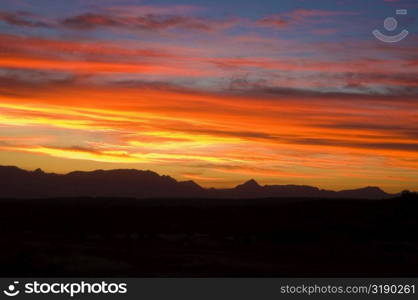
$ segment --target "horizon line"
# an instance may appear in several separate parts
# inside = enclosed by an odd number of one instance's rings
[[[260,184],[256,179],[252,178],[246,180],[241,183],[231,187],[215,188],[217,187],[206,187],[201,185],[193,180],[180,180],[170,175],[165,174],[161,174],[155,171],[148,169],[125,168],[105,169],[95,169],[90,171],[76,170],[70,171],[65,173],[61,173],[45,171],[39,167],[32,170],[17,166],[18,165],[0,165],[0,168],[16,168],[24,171],[33,173],[39,170],[41,172],[45,174],[50,174],[64,176],[77,172],[88,173],[92,173],[98,171],[102,171],[106,172],[122,170],[128,170],[142,172],[151,172],[156,174],[161,177],[164,176],[169,177],[173,179],[177,182],[192,182],[200,187],[204,189],[215,189],[217,190],[232,189],[245,184],[249,182],[253,181],[261,187],[278,186],[296,186],[301,187],[303,186],[316,188],[323,191],[338,192],[356,190],[368,188],[377,188],[389,195],[397,195],[409,189],[402,189],[398,192],[394,193],[387,192],[379,186],[364,185],[356,188],[342,189],[338,189],[338,190],[322,188],[318,186],[306,184],[290,184],[292,183],[284,184]]]

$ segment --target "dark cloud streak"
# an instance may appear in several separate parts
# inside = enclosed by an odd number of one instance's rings
[[[2,21],[10,25],[20,26],[27,27],[50,27],[53,25],[49,23],[44,21],[39,20],[39,17],[29,13],[23,12],[0,12],[0,21]]]
[[[61,24],[67,27],[75,29],[86,30],[94,29],[102,27],[115,27],[134,30],[144,30],[148,31],[159,30],[164,30],[178,28],[189,29],[203,31],[210,31],[215,30],[216,24],[212,21],[191,17],[171,15],[163,15],[149,14],[135,17],[129,16],[111,16],[102,14],[90,13],[70,17],[63,20]]]

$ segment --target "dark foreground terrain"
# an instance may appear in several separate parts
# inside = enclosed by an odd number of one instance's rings
[[[0,276],[185,276],[189,277],[216,276],[250,276],[255,277],[278,276],[418,276],[418,208],[416,199],[354,200],[253,199],[249,200],[157,200],[70,198],[42,200],[38,199],[0,199]]]

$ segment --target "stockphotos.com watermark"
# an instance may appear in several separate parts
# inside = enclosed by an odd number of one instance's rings
[[[22,293],[27,295],[36,294],[55,294],[68,295],[71,297],[81,294],[127,294],[127,283],[109,283],[102,281],[99,283],[91,283],[83,281],[69,283],[47,282],[41,282],[34,280],[36,281],[27,282],[20,284],[20,281],[14,281],[13,284],[9,284],[7,288],[3,291],[4,295],[11,297],[17,296]]]

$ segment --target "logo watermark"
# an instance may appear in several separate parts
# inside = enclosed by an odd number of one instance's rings
[[[19,281],[14,281],[13,284],[10,284],[7,289],[3,291],[4,294],[10,297],[12,297],[17,296],[20,292],[17,288]]]
[[[406,29],[402,30],[399,34],[393,35],[387,35],[376,29],[372,32],[375,37],[381,41],[387,43],[395,43],[400,41],[407,37],[409,33]],[[391,17],[387,17],[384,21],[384,27],[387,31],[391,32],[397,29],[398,26],[398,22],[395,18]],[[395,11],[397,15],[407,15],[407,10],[405,9],[399,9]]]
[[[41,282],[37,281],[27,282],[23,284],[23,288],[19,291],[18,287],[19,281],[14,281],[14,283],[9,285],[3,292],[6,296],[13,297],[21,293],[29,295],[32,294],[58,294],[67,295],[71,297],[81,294],[127,294],[127,283],[108,283],[104,281],[93,283],[86,282],[84,281],[68,283],[48,282]]]

